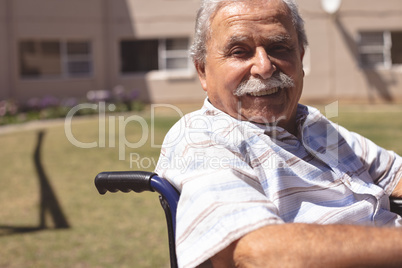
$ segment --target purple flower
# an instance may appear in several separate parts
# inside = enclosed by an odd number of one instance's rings
[[[129,94],[129,99],[131,100],[135,100],[139,97],[140,93],[139,90],[136,89],[132,89]]]
[[[87,99],[92,102],[106,101],[111,99],[111,95],[110,91],[106,90],[92,90],[87,93]]]
[[[70,97],[72,98],[63,99],[60,104],[63,107],[71,108],[77,105],[78,103],[77,99]]]
[[[28,109],[39,109],[40,105],[40,99],[38,98],[32,98],[27,101],[26,105]]]
[[[42,98],[40,102],[40,108],[45,109],[43,108],[55,107],[59,105],[59,101],[56,97],[52,96],[46,96]]]

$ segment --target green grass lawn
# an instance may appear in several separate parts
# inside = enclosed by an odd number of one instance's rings
[[[65,135],[63,122],[44,128],[44,134],[41,162],[47,177],[71,228],[56,229],[50,211],[45,211],[46,228],[42,230],[31,230],[40,225],[40,192],[39,181],[34,162],[34,155],[39,129],[20,131],[0,135],[1,160],[0,215],[0,267],[149,267],[169,267],[167,235],[163,211],[160,206],[157,194],[147,193],[139,194],[113,194],[109,193],[104,196],[99,195],[94,186],[93,180],[100,171],[131,170],[129,153],[134,153],[153,161],[141,163],[144,169],[153,170],[154,166],[152,162],[158,160],[159,148],[152,148],[151,144],[161,144],[163,137],[172,124],[179,118],[175,114],[155,120],[155,141],[151,140],[150,133],[144,146],[136,149],[127,148],[124,160],[119,160],[118,131],[118,118],[115,119],[115,130],[109,127],[109,120],[106,121],[105,147],[84,149],[72,145]],[[97,117],[73,120],[72,132],[76,140],[87,143],[99,141]],[[126,125],[126,139],[133,144],[141,141],[143,135],[141,125],[134,121]],[[109,135],[115,131],[116,135],[114,148],[109,147]],[[149,115],[144,114],[150,126]],[[136,169],[135,162],[131,168]]]
[[[169,267],[168,246],[164,215],[156,194],[149,193],[137,194],[113,194],[99,195],[94,187],[93,180],[97,173],[103,171],[141,169],[153,170],[159,154],[159,146],[168,129],[178,118],[178,114],[173,110],[157,112],[153,132],[143,133],[143,125],[134,121],[125,126],[125,138],[132,144],[146,142],[142,147],[125,149],[124,160],[119,160],[119,122],[118,114],[106,119],[115,119],[114,127],[109,127],[110,120],[106,120],[105,146],[85,149],[76,147],[67,139],[62,121],[40,127],[35,126],[0,134],[1,185],[0,190],[0,267],[45,267]],[[361,133],[383,146],[402,154],[402,108],[395,106],[389,107],[347,106],[339,108],[339,116],[331,119],[350,129]],[[41,159],[41,164],[62,211],[70,227],[57,229],[49,211],[45,210],[45,217],[41,219],[40,186],[34,160],[34,154],[40,129],[44,132]],[[72,132],[76,140],[87,143],[99,142],[99,126],[97,117],[87,117],[73,120]],[[137,161],[130,161],[130,153],[148,160],[141,163]],[[141,114],[147,120],[146,125],[151,126],[149,111]],[[40,221],[46,228],[38,229]],[[125,114],[125,118],[131,115]]]
[[[384,106],[348,106],[339,108],[339,117],[335,118],[334,121],[352,131],[354,131],[368,138],[377,144],[389,150],[392,150],[402,156],[402,105]]]

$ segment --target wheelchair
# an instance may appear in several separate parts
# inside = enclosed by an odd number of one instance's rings
[[[126,193],[132,191],[139,193],[144,191],[159,192],[159,199],[162,207],[165,213],[168,232],[170,263],[171,267],[174,268],[178,267],[177,262],[175,244],[176,216],[177,205],[179,200],[180,194],[166,179],[159,177],[156,173],[141,171],[118,171],[114,172],[103,172],[98,174],[95,179],[95,186],[100,194],[104,194],[107,192],[116,192],[120,191]],[[394,199],[390,198],[390,210],[402,216],[402,199]]]
[[[116,192],[120,191],[126,193],[132,191],[139,193],[145,191],[156,192],[160,194],[159,199],[162,207],[165,213],[168,233],[170,264],[172,268],[178,267],[177,264],[175,244],[176,216],[177,205],[179,200],[179,192],[166,180],[160,177],[155,173],[142,171],[117,171],[115,172],[103,172],[98,174],[95,179],[95,186],[100,194],[104,194],[107,192]]]

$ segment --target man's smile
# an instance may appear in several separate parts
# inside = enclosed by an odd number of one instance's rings
[[[270,89],[267,89],[255,92],[247,93],[249,95],[256,97],[271,95],[276,93],[281,89],[279,88],[274,88]]]

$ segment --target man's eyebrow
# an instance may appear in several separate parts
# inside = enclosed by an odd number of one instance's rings
[[[280,34],[278,35],[274,35],[266,37],[262,37],[261,40],[259,40],[261,44],[281,43],[288,43],[292,42],[292,39],[290,35],[286,34]],[[228,42],[226,42],[225,48],[228,49],[235,45],[236,44],[242,43],[252,39],[252,37],[245,35],[234,35],[229,38]]]
[[[225,48],[229,48],[236,44],[246,42],[244,41],[250,40],[250,37],[245,35],[233,35],[235,36],[231,36],[229,40],[226,43]]]
[[[286,34],[279,34],[281,35],[276,35],[270,36],[266,38],[262,38],[265,39],[263,40],[269,43],[288,43],[292,41],[292,39],[290,35]]]

